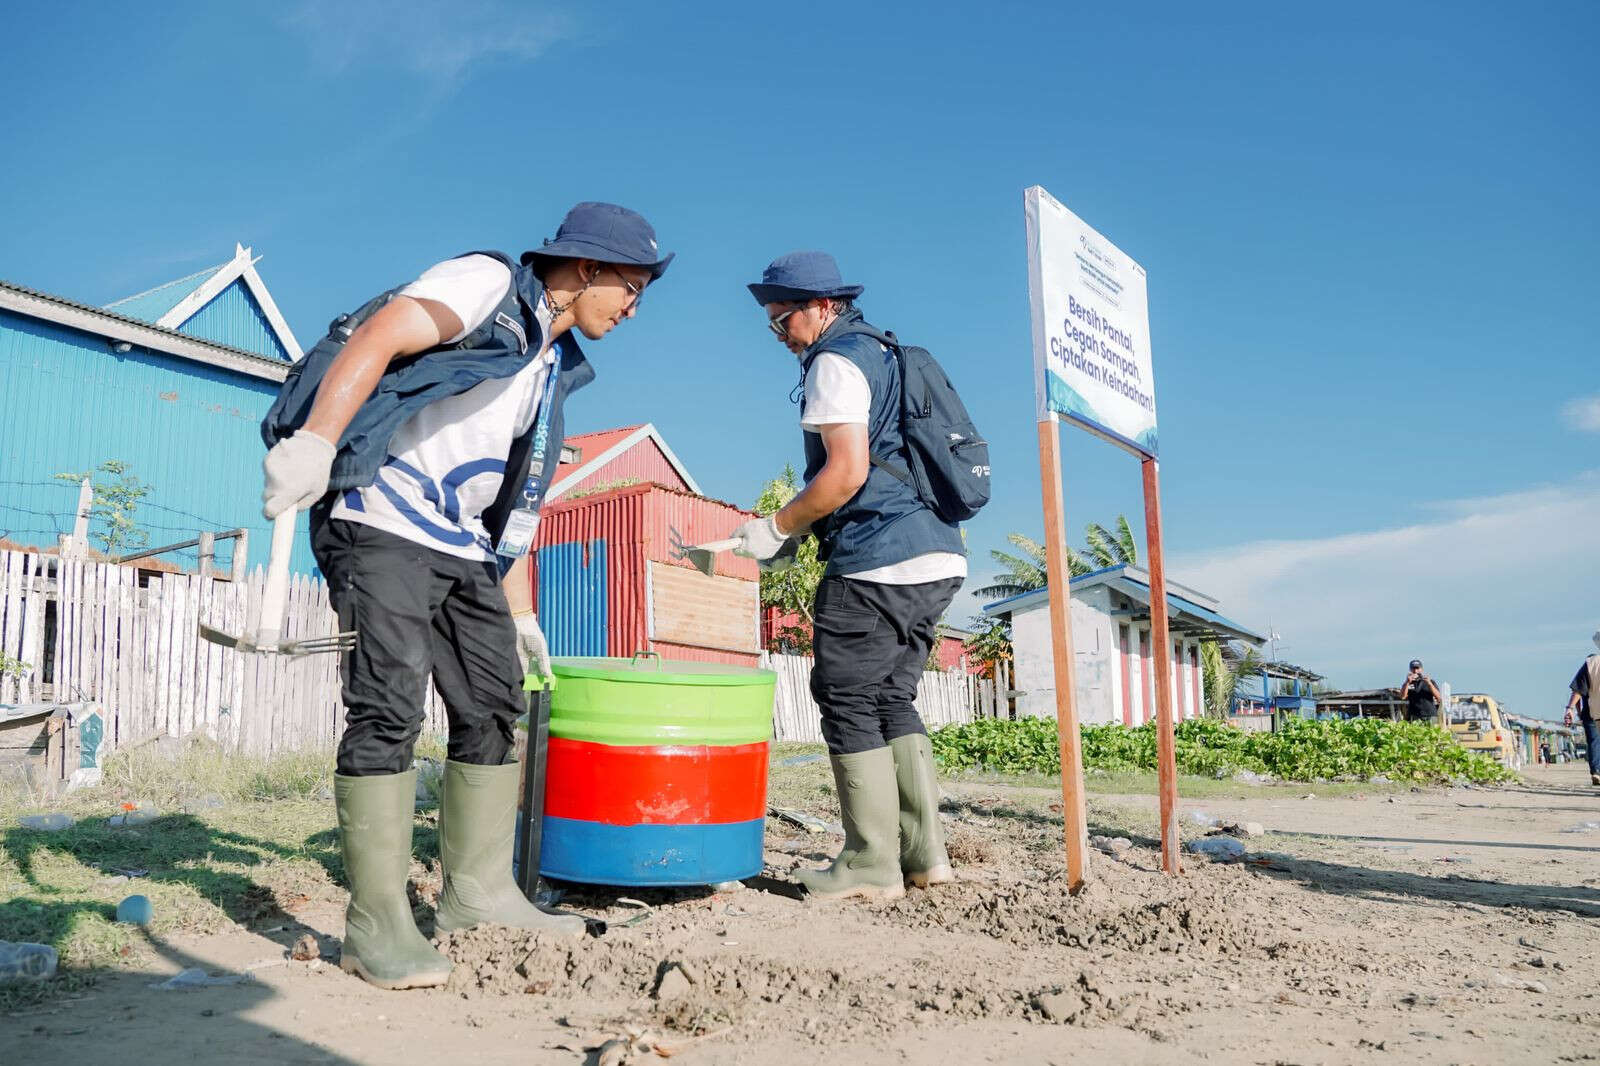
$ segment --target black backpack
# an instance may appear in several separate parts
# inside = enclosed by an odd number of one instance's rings
[[[960,522],[972,518],[990,500],[991,476],[989,449],[943,369],[925,348],[901,345],[893,333],[870,328],[858,330],[878,340],[895,353],[901,372],[901,430],[905,446],[906,466],[877,455],[870,456],[870,462],[912,488],[920,500],[946,522]]]

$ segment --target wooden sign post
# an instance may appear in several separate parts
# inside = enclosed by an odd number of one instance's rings
[[[1052,590],[1049,600],[1060,760],[1065,849],[1069,888],[1074,891],[1085,882],[1088,871],[1087,822],[1079,724],[1076,710],[1072,637],[1070,621],[1070,593],[1058,594],[1057,590],[1068,590],[1071,575],[1067,557],[1057,415],[1052,412],[1038,423],[1048,587]]]
[[[1174,726],[1172,707],[1172,661],[1163,555],[1158,462],[1151,456],[1141,460],[1146,527],[1146,543],[1151,593],[1151,639],[1156,686],[1159,807],[1163,870],[1173,875],[1180,873]]]
[[[1035,363],[1042,494],[1059,746],[1061,761],[1065,848],[1069,883],[1075,890],[1088,877],[1087,825],[1071,627],[1071,579],[1067,556],[1058,426],[1062,416],[1141,459],[1149,573],[1163,870],[1170,874],[1180,873],[1172,687],[1172,667],[1161,524],[1154,392],[1144,269],[1036,185],[1024,192]]]

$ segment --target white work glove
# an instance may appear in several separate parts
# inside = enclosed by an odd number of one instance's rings
[[[517,630],[519,655],[528,665],[531,671],[544,678],[552,676],[550,657],[547,642],[538,621],[536,614],[529,613],[512,616]]]
[[[758,562],[758,569],[763,574],[783,572],[793,566],[796,561],[801,539],[797,536],[792,536],[786,539],[778,551],[772,558]]]
[[[732,537],[740,542],[731,550],[737,555],[759,561],[771,560],[781,551],[789,538],[778,530],[773,516],[755,518],[743,524],[733,532]]]
[[[313,432],[301,429],[272,447],[263,461],[264,484],[262,513],[266,519],[275,519],[281,514],[292,509],[297,511],[309,507],[327,493],[332,465],[336,452],[335,446]]]

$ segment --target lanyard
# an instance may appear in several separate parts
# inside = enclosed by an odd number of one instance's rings
[[[553,410],[553,401],[560,369],[561,353],[559,343],[551,348],[556,357],[548,369],[534,426],[533,449],[529,474],[523,493],[524,508],[537,512],[548,489],[548,480],[543,477],[545,470],[545,460],[549,442],[549,428]]]
[[[533,429],[533,452],[530,460],[529,473],[523,489],[523,503],[509,515],[496,549],[496,554],[514,560],[527,555],[537,534],[539,523],[539,508],[548,489],[545,467],[550,435],[549,430],[560,366],[560,348],[555,346],[556,357],[548,369]]]

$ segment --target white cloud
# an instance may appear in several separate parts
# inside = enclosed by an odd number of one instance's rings
[[[1600,432],[1600,394],[1571,400],[1563,406],[1562,413],[1563,421],[1571,428],[1586,432]]]
[[[288,9],[285,21],[304,36],[314,62],[333,73],[368,64],[402,67],[418,74],[448,81],[459,77],[474,63],[492,59],[530,60],[573,31],[569,18],[517,0],[347,0],[338,4],[306,0]]]
[[[1302,540],[1262,540],[1223,551],[1174,558],[1169,567],[1174,579],[1219,597],[1223,613],[1260,632],[1276,627],[1290,647],[1282,656],[1327,675],[1341,687],[1358,688],[1398,684],[1410,657],[1422,657],[1430,672],[1460,691],[1489,690],[1520,712],[1551,718],[1560,711],[1569,681],[1600,619],[1600,554],[1595,545],[1595,530],[1600,528],[1600,476],[1588,475],[1571,483],[1476,499],[1440,501],[1428,509],[1439,516],[1421,524]]]

